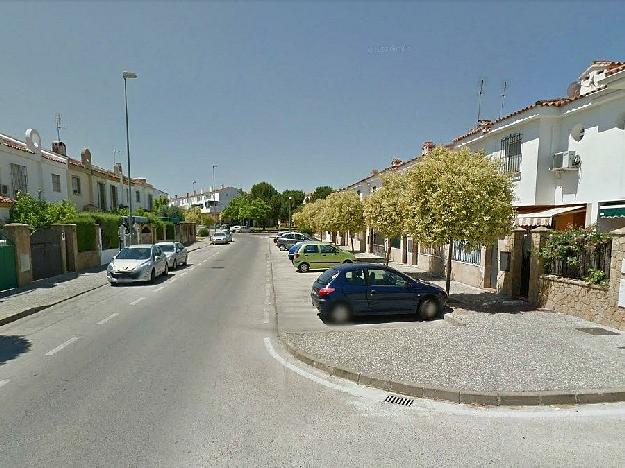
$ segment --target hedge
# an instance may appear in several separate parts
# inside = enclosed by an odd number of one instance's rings
[[[174,240],[175,238],[175,226],[173,223],[167,222],[165,223],[166,231],[166,239],[170,240]]]
[[[96,225],[94,220],[90,215],[83,216],[79,215],[79,216],[67,222],[76,225],[77,242],[78,252],[92,251],[96,250],[97,245],[96,240]]]
[[[93,212],[89,214],[101,228],[102,240],[102,250],[118,248],[119,246],[119,227],[121,223],[121,216],[115,214],[99,212]]]

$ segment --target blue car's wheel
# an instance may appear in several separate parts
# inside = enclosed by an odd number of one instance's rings
[[[422,320],[431,320],[435,318],[440,314],[441,310],[440,302],[434,297],[430,296],[423,299],[419,305],[418,312],[419,315]]]
[[[330,312],[330,317],[331,321],[338,324],[347,322],[351,317],[351,309],[347,304],[343,303],[336,303],[332,308]]]

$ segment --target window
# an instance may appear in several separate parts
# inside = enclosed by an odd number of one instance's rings
[[[147,202],[148,204],[148,208],[147,206],[148,211],[151,211],[153,207],[153,196],[150,194],[148,194]]]
[[[106,200],[106,187],[104,183],[100,182],[98,182],[98,205],[101,210],[105,210],[107,209]]]
[[[304,248],[304,253],[318,253],[318,246],[316,245],[306,245]]]
[[[377,269],[368,269],[368,281],[369,285],[374,286],[404,286],[407,284],[407,280],[400,275],[391,271],[384,269],[381,268]]]
[[[471,250],[467,249],[462,241],[453,241],[452,260],[471,264],[480,265],[481,263],[481,249],[477,249]]]
[[[138,191],[135,192],[136,197],[134,198],[136,198],[136,202],[141,202],[141,199],[140,192]]]
[[[27,167],[12,163],[10,164],[12,185],[13,192],[12,194],[14,198],[18,192],[28,192],[28,184]]]
[[[324,254],[331,253],[335,253],[337,250],[334,246],[325,244],[319,246],[320,253]]]
[[[81,193],[81,182],[80,178],[76,176],[72,176],[72,190],[74,195],[77,195]]]
[[[61,191],[61,184],[60,175],[55,174],[51,174],[52,184],[52,188],[53,192],[60,193]]]
[[[522,135],[519,133],[515,134],[512,134],[501,140],[502,167],[504,172],[516,173],[520,173],[521,157],[521,151]]]
[[[361,285],[365,285],[364,271],[361,269],[356,269],[358,270],[353,270],[345,272],[345,279],[347,284],[356,286]]]
[[[110,188],[111,200],[111,209],[115,210],[118,206],[118,194],[117,187],[113,185],[112,184]]]

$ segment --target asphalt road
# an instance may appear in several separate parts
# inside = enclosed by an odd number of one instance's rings
[[[211,465],[384,466],[444,465],[622,465],[625,458],[625,405],[597,405],[578,408],[484,409],[417,400],[410,408],[383,402],[386,393],[324,376],[288,357],[276,341],[273,323],[266,239],[240,234],[232,245],[203,248],[190,254],[190,266],[151,286],[105,287],[0,328],[0,466],[207,466]]]

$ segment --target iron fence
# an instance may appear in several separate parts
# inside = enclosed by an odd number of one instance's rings
[[[453,241],[452,260],[477,265],[481,264],[481,249],[467,249],[462,241]]]

